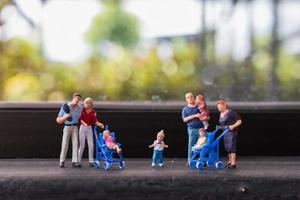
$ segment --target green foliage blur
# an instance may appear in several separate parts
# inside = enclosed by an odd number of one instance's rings
[[[120,1],[110,0],[108,1],[103,1],[104,11],[97,15],[93,20],[89,30],[87,34],[87,39],[96,50],[99,45],[106,41],[110,41],[122,46],[126,48],[133,48],[137,44],[139,39],[138,26],[138,21],[136,17],[128,13],[124,12],[120,6]]]
[[[108,1],[104,12],[95,17],[87,34],[88,40],[96,51],[90,57],[80,64],[74,65],[48,62],[41,53],[38,45],[20,38],[16,38],[6,41],[0,41],[0,100],[5,101],[59,101],[69,99],[74,91],[79,91],[85,96],[89,96],[96,100],[119,100],[132,101],[139,100],[162,101],[184,100],[184,94],[189,91],[205,94],[207,99],[213,101],[219,98],[225,98],[235,101],[269,101],[268,91],[269,75],[271,68],[272,57],[266,47],[270,39],[262,38],[256,38],[256,48],[250,60],[245,59],[239,62],[231,60],[229,57],[209,54],[205,65],[200,64],[199,56],[202,52],[198,41],[181,38],[170,39],[166,45],[172,53],[166,56],[160,55],[162,45],[158,42],[149,49],[144,49],[138,45],[139,36],[138,31],[138,23],[136,18],[122,11],[119,6],[119,2],[112,4]],[[300,55],[291,55],[280,48],[277,67],[275,70],[278,81],[279,94],[276,100],[281,101],[298,101],[300,97]],[[109,43],[105,52],[96,50],[104,43]]]

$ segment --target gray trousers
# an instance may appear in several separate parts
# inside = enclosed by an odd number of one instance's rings
[[[78,152],[79,158],[78,157],[79,162],[81,162],[83,153],[85,146],[85,142],[87,139],[89,156],[89,161],[90,163],[94,161],[94,145],[93,134],[92,127],[90,126],[85,126],[81,125],[79,131],[79,148]]]
[[[64,162],[65,161],[68,149],[70,137],[72,138],[72,162],[78,162],[78,127],[76,126],[65,126],[63,130],[63,136],[62,141],[60,158],[60,162]]]

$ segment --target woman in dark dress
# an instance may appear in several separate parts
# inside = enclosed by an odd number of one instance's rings
[[[217,101],[217,107],[220,112],[219,122],[221,126],[228,126],[230,130],[227,134],[224,135],[224,145],[226,150],[228,154],[228,164],[225,166],[229,169],[235,169],[236,167],[236,151],[237,133],[238,135],[237,128],[241,125],[242,121],[241,118],[237,113],[233,111],[228,109],[227,104],[224,100],[221,100]]]

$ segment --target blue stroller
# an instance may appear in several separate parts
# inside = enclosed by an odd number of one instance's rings
[[[111,167],[113,163],[117,163],[119,164],[119,168],[122,169],[125,167],[125,162],[121,152],[119,153],[115,150],[110,149],[107,147],[103,138],[103,133],[101,132],[97,133],[97,127],[95,127],[94,130],[94,135],[96,139],[96,158],[94,164],[96,168],[100,168],[100,161],[104,161],[103,166],[105,170],[107,170]],[[115,137],[115,133],[111,131],[111,135],[114,139]],[[106,125],[105,130],[108,130],[108,126],[107,127]],[[121,146],[121,144],[117,143],[115,143],[119,146]]]
[[[228,127],[224,127],[222,134],[220,134],[215,140],[215,134],[221,129],[223,129],[221,127],[217,126],[215,130],[211,132],[206,132],[207,142],[201,149],[197,150],[193,150],[193,155],[191,160],[189,163],[190,168],[196,168],[200,170],[204,168],[205,164],[206,165],[210,168],[214,168],[221,169],[223,168],[223,164],[221,160],[220,162],[219,155],[219,142],[222,137],[226,134],[228,133],[229,129]]]

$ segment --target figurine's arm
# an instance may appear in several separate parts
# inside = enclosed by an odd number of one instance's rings
[[[88,126],[87,123],[86,123],[82,120],[80,120],[81,124],[84,126]]]
[[[164,148],[168,148],[168,145],[164,145]]]
[[[199,118],[200,117],[200,113],[196,113],[198,114],[191,115],[183,118],[183,121],[186,122],[187,122],[196,118]]]
[[[153,148],[154,147],[154,143],[150,145],[149,144],[149,148]]]
[[[95,124],[101,128],[103,129],[104,128],[104,124],[103,124],[98,121],[95,123]]]
[[[71,114],[66,114],[63,116],[59,116],[56,118],[56,122],[59,124],[63,124],[70,116],[71,118]]]
[[[241,125],[242,121],[241,119],[239,120],[237,120],[234,124],[229,126],[229,129],[233,130],[234,129]]]

